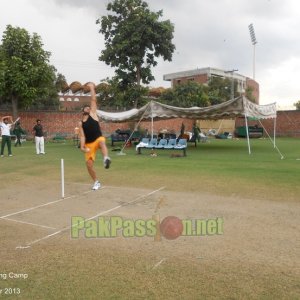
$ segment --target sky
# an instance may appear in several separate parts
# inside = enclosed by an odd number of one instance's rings
[[[252,23],[254,27],[257,43],[255,47],[255,79],[260,85],[260,104],[277,102],[279,109],[293,109],[293,103],[300,101],[300,40],[299,36],[300,20],[300,1],[296,0],[180,0],[148,0],[149,7],[153,11],[163,10],[163,16],[161,20],[169,19],[174,25],[175,30],[173,42],[176,48],[171,62],[158,59],[158,65],[152,70],[156,80],[150,83],[150,87],[171,87],[170,81],[163,81],[163,75],[170,73],[208,67],[230,70],[237,69],[237,73],[253,78],[253,59],[254,47],[251,42],[248,25]],[[114,76],[114,70],[98,59],[104,47],[104,37],[99,33],[100,25],[95,21],[108,13],[106,9],[109,0],[1,0],[0,21],[0,38],[8,24],[24,28],[31,33],[36,32],[41,38],[44,45],[44,50],[51,52],[50,62],[56,67],[57,71],[65,76],[69,84],[74,81],[85,82],[92,81],[97,83],[106,78]]]

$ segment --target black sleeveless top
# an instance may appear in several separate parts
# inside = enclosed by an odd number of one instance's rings
[[[89,115],[88,119],[84,122],[82,122],[82,126],[85,136],[86,143],[90,143],[93,142],[102,135],[99,122],[94,119]]]

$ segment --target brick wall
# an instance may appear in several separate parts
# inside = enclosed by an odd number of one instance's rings
[[[300,110],[293,110],[291,111],[278,111],[277,113],[276,128],[276,132],[277,136],[281,136],[300,137]],[[274,126],[274,120],[272,119],[267,119],[261,121],[263,125],[266,129],[271,135],[273,134]],[[245,122],[244,118],[237,118],[236,121],[236,127],[241,126],[245,126]],[[256,123],[259,127],[260,125],[258,121],[249,121],[248,124],[250,126],[256,125]]]
[[[208,82],[208,75],[206,74],[201,74],[199,75],[190,76],[186,77],[183,77],[175,79],[172,80],[172,87],[174,87],[179,84],[184,84],[192,80],[193,81],[202,84],[204,84]]]
[[[36,123],[36,119],[40,119],[45,130],[48,136],[53,136],[57,133],[65,133],[72,134],[74,133],[74,129],[80,120],[81,114],[80,112],[45,112],[40,111],[36,112],[19,112],[19,115],[22,128],[26,130],[30,136],[33,128]],[[1,112],[0,115],[4,115]]]
[[[36,124],[36,119],[41,119],[44,129],[47,133],[48,137],[52,137],[57,133],[68,133],[71,137],[74,133],[74,130],[78,123],[81,119],[81,112],[40,112],[19,112],[20,120],[22,128],[24,129],[31,135],[33,126]],[[193,126],[193,120],[179,119],[171,119],[169,120],[162,120],[154,122],[154,132],[156,133],[163,129],[173,130],[179,134],[182,122],[184,122],[185,127],[186,131],[191,131]],[[124,130],[129,129],[133,129],[135,124],[133,122],[127,123],[113,123],[101,122],[101,127],[104,135],[107,136],[114,132],[115,130],[119,129]],[[140,127],[146,130],[151,131],[151,122],[141,122]],[[8,112],[0,112],[0,117],[10,114]]]
[[[74,130],[81,118],[81,112],[40,112],[20,112],[21,122],[22,127],[31,133],[33,127],[36,123],[36,118],[41,119],[44,127],[47,132],[49,137],[53,136],[57,133],[67,133],[72,136],[74,134]],[[300,137],[300,111],[278,111],[277,116],[277,136],[295,136]],[[186,131],[192,131],[194,121],[187,119],[179,119],[162,120],[154,122],[154,132],[156,133],[163,129],[172,130],[179,134],[182,122],[184,123]],[[102,132],[107,136],[118,129],[133,129],[135,123],[111,123],[101,122]],[[262,121],[263,126],[267,129],[269,133],[273,133],[273,119]],[[150,132],[151,128],[151,122],[141,122],[140,127],[146,129]],[[235,126],[245,126],[245,122],[244,118],[237,118]],[[258,121],[249,121],[249,125],[259,124]],[[0,117],[9,114],[6,112],[0,112]]]

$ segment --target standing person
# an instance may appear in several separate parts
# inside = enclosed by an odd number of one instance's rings
[[[16,136],[15,144],[15,148],[18,144],[20,147],[22,143],[21,142],[21,135],[25,133],[21,126],[20,122],[18,122],[20,121],[16,122],[13,132]]]
[[[180,131],[180,137],[183,138],[185,133],[185,126],[183,122],[182,123]]]
[[[43,127],[40,119],[37,119],[36,122],[37,123],[33,128],[33,134],[35,138],[36,152],[37,155],[41,154],[45,154],[44,147],[44,136]]]
[[[1,147],[1,157],[4,157],[4,149],[6,144],[7,144],[8,152],[8,156],[10,157],[12,156],[11,145],[11,136],[10,132],[11,128],[13,125],[13,121],[11,116],[6,116],[2,118],[2,122],[0,124],[2,138]],[[10,120],[10,124],[9,122]]]
[[[80,138],[80,143],[81,151],[85,153],[85,157],[87,169],[89,174],[94,181],[93,190],[98,190],[101,186],[94,169],[94,164],[96,157],[96,153],[98,149],[101,149],[103,160],[104,167],[107,169],[110,167],[111,161],[108,155],[108,151],[105,142],[105,137],[102,136],[102,134],[97,113],[97,105],[95,87],[94,83],[86,83],[87,87],[90,89],[91,99],[90,105],[84,106],[82,120],[79,124]]]
[[[80,128],[76,126],[74,130],[74,144],[79,148],[80,148],[79,133],[80,135],[79,129]]]
[[[196,122],[194,122],[193,127],[193,136],[194,136],[196,141],[200,142],[200,135],[201,131],[199,127],[198,127]]]

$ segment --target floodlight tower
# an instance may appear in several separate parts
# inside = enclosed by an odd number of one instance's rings
[[[249,29],[251,40],[253,47],[253,80],[255,80],[255,46],[257,43],[257,42],[254,29],[252,22],[248,27]]]

